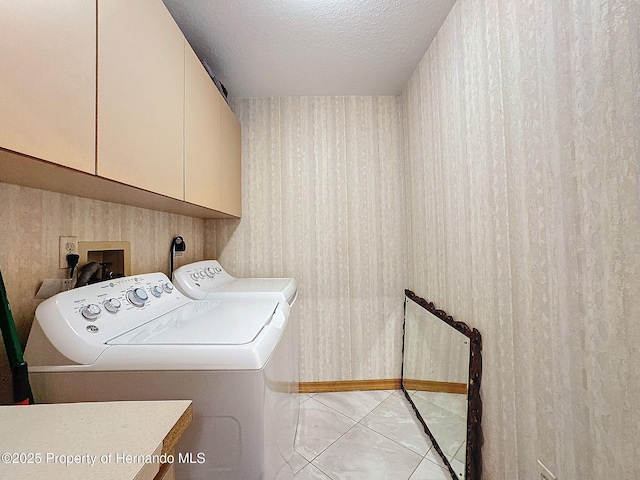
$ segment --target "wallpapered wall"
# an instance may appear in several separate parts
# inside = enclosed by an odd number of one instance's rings
[[[459,0],[401,97],[363,97],[239,99],[233,108],[243,125],[243,220],[205,221],[25,188],[0,183],[0,225],[3,239],[19,239],[0,251],[0,263],[23,342],[37,302],[23,292],[35,292],[42,278],[61,277],[56,254],[58,235],[78,235],[81,240],[131,240],[134,272],[166,270],[169,240],[179,232],[189,247],[179,263],[218,257],[231,273],[241,276],[294,276],[300,283],[302,381],[392,378],[399,376],[403,288],[409,288],[482,332],[484,341],[484,478],[499,480],[536,478],[536,458],[542,459],[560,478],[638,478],[640,469],[634,460],[640,457],[640,411],[636,406],[640,391],[640,278],[640,199],[638,161],[640,130],[640,17],[637,2],[609,0],[580,2]],[[2,364],[1,402],[9,401],[7,364]]]
[[[485,479],[538,479],[536,459],[540,458],[560,479],[640,478],[640,410],[637,405],[640,394],[640,216],[639,162],[640,122],[640,48],[638,2],[626,1],[491,1],[459,0],[402,94],[405,116],[409,248],[416,263],[408,263],[408,287],[435,302],[439,308],[481,330],[484,342],[484,369],[482,382]]]
[[[0,237],[3,243],[0,253],[0,269],[6,286],[10,304],[23,347],[26,343],[36,307],[42,301],[33,299],[44,278],[65,278],[69,271],[59,269],[58,258],[59,236],[74,235],[81,241],[129,241],[131,245],[131,264],[132,274],[161,271],[168,275],[169,265],[169,250],[172,238],[178,234],[184,236],[187,249],[183,256],[175,258],[175,266],[203,259],[205,220],[93,200],[35,189],[0,183]],[[3,344],[0,341],[0,403],[11,403],[11,377]]]
[[[206,255],[217,259],[236,276],[291,276],[298,281],[300,295],[297,306],[301,328],[301,381],[399,378],[400,373],[403,300],[404,195],[403,190],[400,100],[396,97],[298,97],[266,99],[239,99],[233,107],[243,127],[243,220],[208,221]]]

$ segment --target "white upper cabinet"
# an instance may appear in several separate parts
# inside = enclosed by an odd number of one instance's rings
[[[219,92],[190,46],[186,43],[185,48],[185,123],[184,127],[185,139],[185,201],[215,209],[220,206],[217,197],[219,187],[220,151],[220,114],[222,99]]]
[[[239,217],[241,216],[241,153],[240,149],[241,135],[241,126],[219,92],[190,46],[186,43],[185,50],[185,200],[192,203],[214,209],[220,212]]]
[[[226,103],[222,103],[221,108],[221,159],[220,168],[218,174],[220,181],[218,210],[235,216],[240,217],[242,212],[241,201],[241,126],[233,113]]]
[[[97,174],[103,177],[178,199],[183,199],[183,114],[184,92],[184,37],[161,0],[98,0],[98,81]]]
[[[68,0],[64,2],[53,2],[49,0],[3,0],[0,4],[0,147],[9,150],[90,173],[95,173],[95,97],[96,75],[96,8],[94,0]]]
[[[61,2],[46,0],[5,0],[0,3],[0,180],[65,193],[208,218],[224,218],[241,215],[240,172],[240,125],[204,69],[161,0],[68,0]]]

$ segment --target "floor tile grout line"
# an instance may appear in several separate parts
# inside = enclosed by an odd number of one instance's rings
[[[407,478],[407,480],[410,480],[411,478],[422,463],[426,458],[423,458],[416,466],[411,473]]]
[[[430,446],[427,450],[427,451],[424,455],[411,449],[395,440],[394,439],[389,437],[383,433],[378,431],[373,428],[359,422],[358,423],[358,424],[365,428],[366,428],[378,434],[391,441],[410,452],[422,457],[424,459],[429,452],[433,447],[434,446]]]
[[[312,463],[313,466],[320,471],[325,475],[331,480],[337,480],[331,475],[330,475],[327,473],[321,468],[317,465]]]
[[[330,444],[314,457],[315,458],[308,463],[310,463],[316,468],[320,470],[326,475],[333,480],[335,479],[331,476],[325,473],[319,466],[312,462],[314,462],[321,455],[333,445],[337,442],[348,432],[357,425],[359,424],[356,422],[346,431]]]
[[[334,407],[323,402],[319,399],[314,399],[317,401],[321,403],[325,406],[332,409],[337,412],[350,419],[357,422],[359,421],[345,413],[340,411]],[[385,399],[381,401],[374,407],[361,418],[363,418],[370,414],[371,412],[380,406],[380,404],[387,400],[392,394],[393,396],[393,390],[392,393],[388,395]],[[321,393],[350,393],[348,392],[318,392]]]
[[[466,446],[466,440],[465,440],[456,451],[454,455],[452,456],[452,460],[456,459],[457,454],[459,453],[463,446]],[[465,456],[466,458],[466,453]],[[463,463],[465,462],[460,462]]]
[[[355,422],[358,422],[358,420],[347,414],[340,411],[334,407],[330,405],[324,404],[321,400],[315,399],[324,406],[333,410],[341,415],[346,417]]]
[[[318,399],[315,399],[324,406],[333,410],[339,414],[346,417],[355,422],[353,425],[352,425],[335,440],[332,442],[315,456],[313,459],[308,461],[312,465],[320,470],[326,475],[333,479],[334,478],[328,475],[313,462],[328,449],[337,442],[345,435],[356,426],[360,424],[360,421],[356,420],[349,416],[330,406],[325,404]],[[385,399],[380,402],[367,413],[361,420],[363,419],[377,408],[386,400],[393,394],[393,390]],[[389,438],[370,428],[368,429],[387,438]],[[306,460],[308,459],[299,452],[298,453]],[[369,428],[365,425],[361,424],[362,427]],[[296,427],[296,433],[297,431],[297,425]],[[400,446],[407,448],[399,444]]]
[[[309,461],[309,463],[313,463],[318,457],[339,440],[349,431],[359,423],[357,422],[352,425],[344,432],[337,438],[332,442],[316,455],[313,459]],[[299,452],[298,453],[306,460],[306,457]],[[349,417],[346,418],[355,422],[355,420]],[[347,416],[343,414],[334,409],[337,413],[339,413],[344,416]],[[332,407],[326,406],[330,409]]]
[[[383,437],[410,452],[419,456],[424,460],[429,452],[433,448],[432,444],[427,450],[424,455],[417,452],[409,448],[379,431],[362,423],[363,420],[381,405],[385,401],[393,395],[393,392],[388,396],[375,407],[370,410],[364,417],[357,421],[332,407],[323,403],[323,405],[355,421],[356,423],[343,433],[338,438],[319,453],[309,462],[318,468],[313,462],[329,448],[337,442],[357,425],[367,429]],[[317,399],[318,402],[322,403],[321,400]]]
[[[457,413],[447,408],[437,404],[420,395],[417,395],[420,399],[425,401],[431,405],[436,407],[461,419],[466,421],[466,413],[464,416]]]
[[[331,409],[339,414],[348,418],[356,423],[350,427],[335,440],[308,462],[311,463],[315,460],[330,447],[339,440],[356,425],[360,425],[376,433],[393,442],[403,448],[417,455],[421,455],[424,459],[426,456],[433,447],[432,445],[428,448],[426,453],[423,455],[411,449],[382,433],[362,423],[363,420],[393,395],[395,391],[392,391],[385,399],[381,401],[359,420],[357,420],[331,406],[324,403],[319,399],[314,399],[324,406]],[[341,392],[325,392],[328,393],[343,393]],[[307,460],[308,459],[301,454],[300,455]]]
[[[322,451],[311,461],[309,463],[319,470],[328,477],[332,480],[335,478],[328,474],[314,462],[327,450],[334,444],[338,441],[351,430],[358,425],[371,431],[393,442],[399,446],[403,448],[409,452],[419,456],[420,460],[409,476],[408,475],[407,480],[411,477],[423,460],[426,460],[435,465],[439,465],[426,458],[426,456],[432,448],[431,446],[424,455],[422,455],[410,449],[394,440],[379,432],[359,422],[357,422],[346,431],[337,439],[328,446]]]
[[[421,454],[407,447],[396,440],[387,436],[382,432],[380,432],[372,427],[370,427],[362,422],[375,410],[380,407],[380,406],[384,401],[379,405],[373,409],[358,422],[358,423],[367,428],[373,431],[394,442],[404,448],[423,457],[424,460],[433,447],[433,445],[429,438],[428,442],[430,445],[424,455]],[[417,420],[413,415],[412,417],[416,422]],[[422,425],[417,425],[420,427]],[[389,396],[385,401],[389,398]]]
[[[354,422],[350,427],[310,460],[309,460],[298,451],[294,449],[297,454],[301,456],[305,463],[294,475],[296,475],[305,468],[311,465],[332,480],[334,480],[333,476],[328,474],[314,462],[332,446],[341,439],[357,425],[359,425],[381,436],[407,451],[419,456],[421,459],[412,471],[407,480],[413,475],[424,459],[441,468],[441,466],[427,457],[427,456],[434,446],[430,445],[425,454],[423,455],[402,444],[379,431],[363,423],[363,421],[397,392],[393,390],[380,401],[363,416],[358,420],[330,405],[323,403],[321,399],[315,398],[321,405]],[[312,398],[317,394],[307,395],[307,398],[301,404]],[[433,405],[450,413],[456,415],[455,413],[434,404]],[[460,446],[452,457],[453,460],[461,447]],[[296,426],[296,437],[298,431],[299,423]]]
[[[315,401],[322,404],[324,407],[328,408],[345,417],[352,421],[357,422],[351,425],[348,430],[341,434],[337,439],[332,442],[320,452],[316,455],[314,457],[312,460],[308,460],[309,463],[311,463],[320,455],[327,449],[337,441],[348,431],[358,422],[356,420],[346,415],[332,407],[323,403],[318,400]],[[308,459],[302,453],[298,452],[306,461]],[[298,425],[296,427],[296,436],[297,438]],[[295,446],[294,449],[295,451]]]

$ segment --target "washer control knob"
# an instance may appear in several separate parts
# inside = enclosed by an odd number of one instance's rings
[[[86,319],[91,321],[96,319],[99,315],[101,312],[101,310],[99,306],[95,304],[92,304],[82,307],[81,312],[82,316]]]
[[[172,284],[168,282],[163,285],[163,287],[165,292],[170,293],[172,292],[174,288]]]
[[[214,267],[207,267],[205,270],[206,275],[210,278],[213,278],[216,274],[216,273],[213,268]]]
[[[163,289],[161,286],[157,285],[153,287],[152,286],[151,292],[154,296],[159,298],[162,294],[163,293]]]
[[[204,279],[206,277],[204,271],[200,271],[199,273],[199,277],[202,279]]]
[[[121,307],[121,303],[118,299],[114,298],[109,299],[103,302],[103,305],[106,310],[111,313],[117,313],[118,309]]]
[[[134,306],[139,307],[144,306],[145,302],[148,298],[146,291],[142,288],[137,288],[127,292],[127,298]]]
[[[191,274],[191,278],[196,281],[198,281],[199,280],[199,276],[197,272]]]

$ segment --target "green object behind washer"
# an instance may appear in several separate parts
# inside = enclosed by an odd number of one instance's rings
[[[28,378],[27,365],[23,358],[23,354],[16,328],[13,318],[1,272],[0,273],[0,328],[4,341],[5,347],[12,372],[13,382],[13,394],[15,403],[34,403],[33,397]]]

